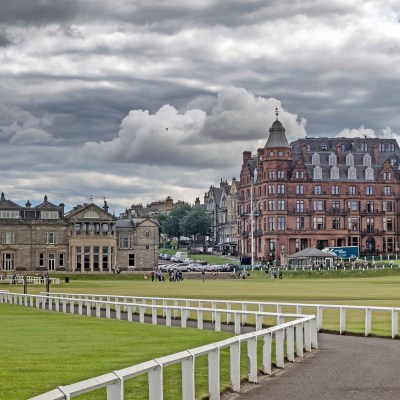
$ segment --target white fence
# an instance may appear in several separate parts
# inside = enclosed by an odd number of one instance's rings
[[[30,295],[0,292],[0,303],[15,304],[63,312],[91,315],[94,308],[95,316],[100,317],[102,308],[107,318],[121,318],[121,311],[125,310],[128,320],[132,320],[132,314],[138,310],[139,322],[144,322],[145,310],[150,310],[152,324],[158,324],[158,310],[164,311],[166,325],[171,325],[172,312],[176,312],[181,320],[181,326],[186,327],[190,312],[197,313],[197,328],[203,329],[203,313],[212,313],[216,332],[221,329],[221,314],[229,314],[235,322],[235,332],[239,333],[244,316],[254,316],[256,321],[256,331],[239,335],[225,340],[156,359],[80,382],[58,388],[33,398],[30,400],[49,400],[68,399],[101,388],[106,388],[108,400],[124,400],[124,381],[144,374],[148,374],[148,391],[150,400],[163,400],[163,368],[173,364],[182,364],[182,399],[195,399],[195,358],[204,355],[208,356],[208,389],[211,400],[220,399],[220,350],[229,347],[230,357],[230,378],[232,391],[240,392],[240,373],[241,343],[247,343],[248,371],[248,381],[257,382],[258,378],[257,341],[262,339],[262,369],[265,374],[270,374],[272,366],[272,340],[275,339],[275,363],[278,368],[285,368],[285,347],[287,361],[294,361],[296,356],[303,357],[304,351],[309,352],[318,346],[316,317],[312,315],[303,315],[196,307],[147,304],[135,302],[121,302],[98,299],[92,299],[87,296],[72,296],[65,297],[50,294]],[[278,325],[267,329],[262,329],[263,319],[272,316],[278,321]]]
[[[270,302],[234,301],[221,300],[199,299],[165,298],[161,298],[130,296],[79,294],[59,293],[51,293],[52,296],[68,297],[96,300],[95,299],[128,303],[131,302],[156,305],[159,304],[164,306],[171,305],[177,306],[182,305],[186,307],[197,307],[201,308],[205,304],[210,304],[213,310],[225,310],[227,315],[226,322],[230,324],[230,315],[226,312],[235,309],[239,309],[244,312],[251,309],[263,312],[266,307],[274,308],[277,314],[281,314],[283,309],[293,308],[296,315],[303,314],[303,309],[307,309],[307,314],[314,314],[317,318],[317,327],[318,331],[324,328],[324,310],[335,310],[338,315],[338,330],[340,334],[346,332],[347,326],[347,317],[348,311],[355,310],[363,314],[364,335],[367,336],[372,333],[373,314],[383,313],[388,316],[387,321],[381,323],[388,323],[386,331],[391,332],[391,337],[394,338],[398,335],[398,324],[400,307],[382,307],[366,306],[344,305],[318,304],[296,303]],[[244,314],[242,322],[246,324],[246,314]]]
[[[17,275],[14,277],[11,275],[7,275],[6,277],[2,277],[3,280],[7,281],[11,284],[24,284],[24,279],[26,279],[27,284],[42,285],[46,284],[47,278],[47,277],[34,276],[24,275]],[[51,285],[52,284],[60,284],[60,279],[58,278],[53,277],[49,277]]]

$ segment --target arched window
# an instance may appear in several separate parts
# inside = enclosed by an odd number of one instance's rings
[[[363,166],[371,166],[371,158],[370,154],[365,154],[363,157]]]
[[[365,179],[368,180],[374,180],[374,171],[372,167],[370,165],[367,169],[366,167],[365,174]]]
[[[380,144],[379,142],[378,148],[380,152],[385,152],[386,150],[385,144],[381,142]]]
[[[320,155],[318,153],[314,153],[312,156],[312,164],[315,165],[320,165]]]
[[[395,151],[395,147],[393,143],[389,143],[387,147],[387,151],[389,152],[393,152]]]
[[[362,142],[361,145],[361,151],[363,152],[367,152],[368,150],[368,146],[366,142]]]
[[[356,168],[353,166],[351,166],[348,170],[348,179],[351,180],[356,180],[357,178],[356,172]]]
[[[339,168],[337,166],[333,166],[331,169],[331,179],[334,180],[339,180]]]
[[[332,152],[329,156],[329,164],[330,166],[334,166],[337,165],[337,156],[333,153]]]
[[[353,166],[354,164],[354,155],[351,153],[349,153],[346,157],[346,165],[349,166]]]
[[[314,166],[313,175],[313,179],[318,179],[318,180],[322,179],[322,169],[318,164],[315,168]]]

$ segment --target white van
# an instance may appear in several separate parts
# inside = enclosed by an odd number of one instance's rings
[[[175,256],[174,257],[175,260],[179,262],[183,262],[184,260],[188,258],[188,253],[186,252],[176,252]]]

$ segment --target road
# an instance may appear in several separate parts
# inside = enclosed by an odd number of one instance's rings
[[[319,334],[319,349],[298,362],[287,364],[287,368],[279,371],[274,375],[265,379],[259,384],[249,386],[244,393],[226,396],[225,399],[250,400],[280,399],[303,400],[400,400],[400,341],[391,339],[373,338]]]

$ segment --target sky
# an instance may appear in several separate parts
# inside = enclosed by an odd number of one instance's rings
[[[68,208],[92,201],[101,206],[105,197],[112,212],[118,213],[135,204],[164,200],[167,196],[193,204],[197,196],[202,201],[210,186],[239,176],[243,151],[256,152],[257,148],[264,147],[277,107],[289,141],[306,136],[343,136],[398,137],[400,133],[400,2],[396,0],[189,0],[0,0],[0,189],[8,199],[23,205],[29,199],[34,206],[40,204],[46,194],[51,203],[65,203]]]

